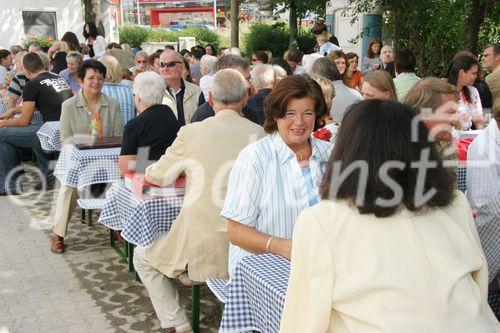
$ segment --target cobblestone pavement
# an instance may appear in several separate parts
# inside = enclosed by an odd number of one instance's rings
[[[140,282],[136,282],[128,270],[127,264],[109,245],[109,230],[96,222],[91,227],[80,222],[80,211],[76,209],[69,226],[69,231],[65,241],[67,247],[64,255],[57,255],[50,252],[49,241],[56,191],[26,193],[16,197],[0,197],[0,233],[3,237],[0,246],[0,333],[13,332],[69,332],[73,333],[86,332],[162,332],[146,291]],[[201,332],[216,332],[220,321],[220,306],[216,299],[204,285],[201,289]],[[178,285],[182,305],[186,307],[190,316],[190,288]]]

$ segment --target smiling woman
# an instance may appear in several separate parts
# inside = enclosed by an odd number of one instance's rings
[[[62,108],[60,122],[60,132],[61,140],[65,143],[72,137],[78,135],[88,135],[93,138],[97,138],[117,136],[121,135],[123,131],[122,119],[118,103],[112,98],[101,93],[106,74],[106,68],[101,62],[91,59],[83,62],[78,69],[78,76],[80,84],[82,88],[77,95],[67,100],[62,104]],[[69,219],[71,217],[77,195],[77,189],[73,187],[65,185],[61,185],[58,196],[54,220],[54,233],[51,238],[51,251],[55,253],[62,253],[64,250],[64,240],[67,230]]]
[[[323,118],[328,112],[322,91],[319,85],[308,76],[290,76],[279,82],[266,99],[264,109],[265,117],[264,128],[268,136],[246,147],[240,154],[234,165],[229,178],[228,189],[224,206],[220,214],[228,220],[228,236],[231,243],[229,253],[229,273],[232,274],[238,262],[245,256],[251,253],[266,253],[270,252],[289,258],[291,247],[291,238],[296,218],[303,209],[315,205],[318,201],[318,188],[322,177],[324,166],[330,155],[331,147],[329,143],[311,137],[311,133],[319,128]]]

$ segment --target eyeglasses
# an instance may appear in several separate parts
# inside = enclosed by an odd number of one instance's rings
[[[176,61],[171,61],[167,62],[159,62],[158,66],[159,65],[162,69],[164,67],[171,68],[176,66],[176,64],[181,64],[184,62]]]

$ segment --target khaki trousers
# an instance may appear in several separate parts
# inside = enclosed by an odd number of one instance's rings
[[[134,255],[133,259],[135,268],[148,292],[155,311],[161,323],[161,328],[166,328],[184,326],[189,323],[186,316],[185,310],[180,306],[179,301],[178,292],[170,278],[154,268],[147,260],[145,254],[145,247],[137,246],[134,250]]]
[[[53,232],[59,236],[64,237],[66,236],[69,220],[70,220],[76,205],[77,201],[76,201],[78,194],[77,189],[74,187],[63,185],[61,185],[59,191],[57,200],[54,221],[54,225]]]

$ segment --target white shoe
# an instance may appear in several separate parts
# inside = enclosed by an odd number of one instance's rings
[[[175,332],[178,333],[193,333],[193,331],[189,322],[186,323],[175,327]]]

